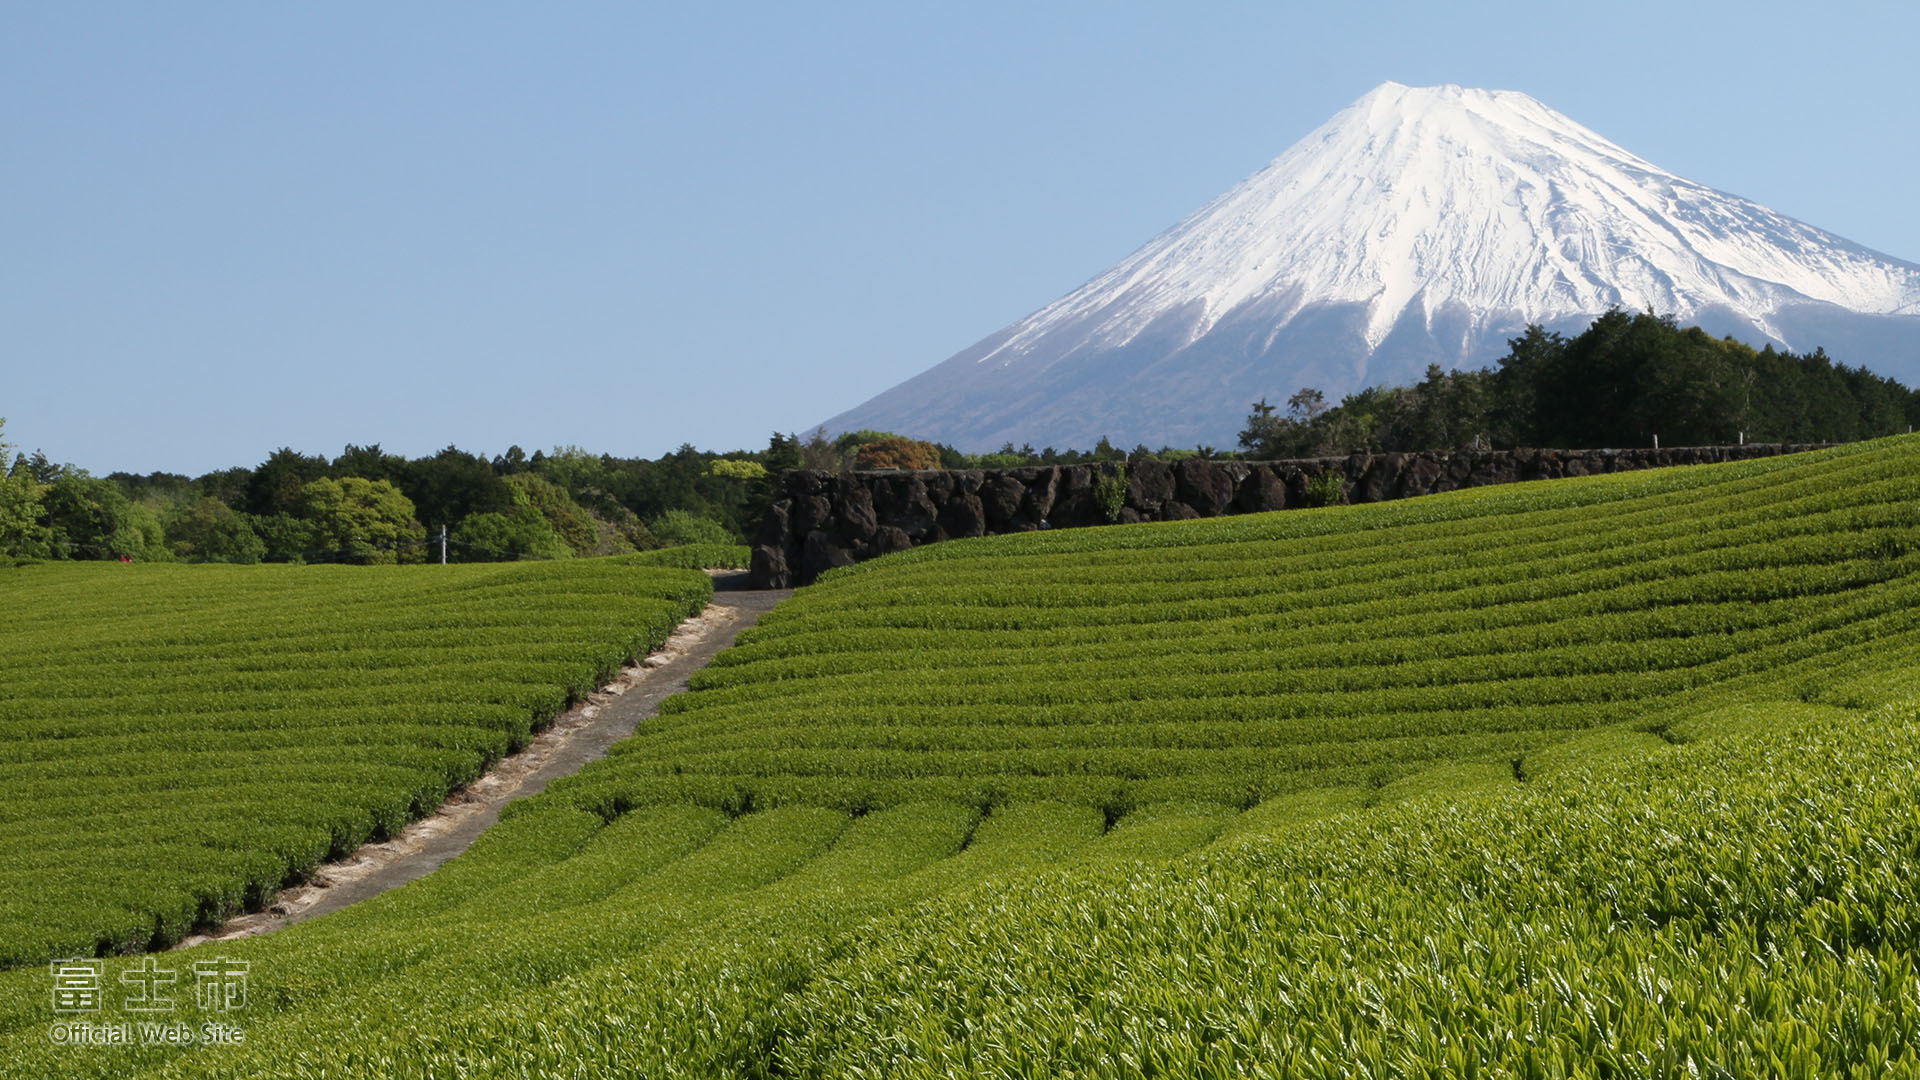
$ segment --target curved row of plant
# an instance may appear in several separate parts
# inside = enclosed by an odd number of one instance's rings
[[[689,801],[733,810],[806,802],[854,811],[936,798],[982,805],[1026,798],[1067,798],[1117,808],[1179,798],[1243,806],[1270,795],[1336,784],[1380,784],[1441,761],[1523,759],[1582,729],[1630,721],[1646,725],[1700,702],[1817,678],[1913,642],[1920,616],[1920,483],[1913,441],[1893,440],[1837,452],[1354,508],[1335,514],[1271,515],[951,542],[835,573],[769,614],[600,768],[560,785],[578,803],[608,816],[631,806]]]
[[[988,816],[956,803],[913,803],[862,815],[799,805],[734,817],[689,804],[636,810],[612,822],[542,796],[438,874],[332,917],[217,950],[250,966],[251,1000],[244,1014],[219,1014],[182,999],[179,1020],[245,1022],[242,1046],[60,1046],[48,1042],[44,971],[0,973],[0,1048],[23,1075],[196,1077],[457,1075],[512,1076],[1485,1076],[1912,1075],[1920,1066],[1919,932],[1909,883],[1920,854],[1920,711],[1911,705],[1867,712],[1793,702],[1734,707],[1697,714],[1663,740],[1588,735],[1521,783],[1485,779],[1367,808],[1340,790],[1271,800],[1249,813],[1198,803],[1139,808],[1109,828],[1095,809],[1056,802],[1009,803]],[[204,948],[166,960],[179,969],[215,954]],[[132,961],[106,963],[109,987]]]
[[[46,970],[0,973],[0,1058],[27,1075],[203,1077],[290,1076],[1608,1075],[1911,1075],[1920,1070],[1912,881],[1920,854],[1920,722],[1920,672],[1914,572],[1920,565],[1920,440],[1903,439],[1786,460],[1509,488],[1383,506],[951,543],[861,565],[797,593],[649,729],[572,780],[513,807],[472,851],[411,886],[272,936],[159,958],[177,969],[219,955],[251,965],[245,1016],[216,1015],[183,996],[178,1018],[244,1023],[244,1045],[59,1046],[50,1042]],[[133,961],[107,960],[99,977],[114,990]]]
[[[1867,713],[1779,704],[1737,710],[1742,732],[1631,758],[1602,760],[1491,794],[1473,793],[1315,823],[1286,834],[1238,839],[1184,860],[1041,875],[1004,888],[962,892],[861,930],[770,1013],[769,1074],[796,1076],[1510,1076],[1515,1077],[1920,1076],[1920,912],[1911,887],[1920,858],[1920,709],[1911,704]],[[576,1048],[518,1051],[520,1062],[619,1053],[619,1036],[584,1019],[613,1002],[606,978],[543,1019],[557,1031],[590,1030]]]
[[[634,657],[650,652],[712,592],[707,575],[614,559],[517,566],[326,568],[47,565],[14,569],[0,595],[0,923],[0,966],[165,946],[196,927],[216,923],[370,839],[383,838],[432,808]]]

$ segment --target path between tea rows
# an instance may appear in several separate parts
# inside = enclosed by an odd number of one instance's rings
[[[744,573],[717,576],[712,600],[701,612],[682,622],[660,649],[622,671],[612,682],[560,717],[519,752],[498,762],[484,775],[453,795],[434,813],[413,823],[391,840],[364,845],[346,858],[322,866],[311,881],[283,889],[266,909],[234,918],[212,933],[192,935],[179,942],[177,948],[264,934],[338,910],[420,878],[466,850],[497,818],[505,804],[540,793],[552,780],[577,772],[657,714],[662,700],[688,688],[689,678],[792,590],[748,590]]]

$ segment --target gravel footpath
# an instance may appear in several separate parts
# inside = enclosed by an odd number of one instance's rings
[[[216,931],[184,938],[176,948],[261,934],[335,911],[421,877],[467,849],[497,818],[502,805],[542,792],[551,780],[575,773],[656,714],[663,699],[687,688],[689,678],[792,590],[748,590],[745,572],[716,575],[713,599],[702,612],[682,622],[662,648],[622,671],[612,682],[560,717],[518,753],[496,763],[487,773],[453,795],[434,813],[412,824],[389,841],[364,845],[344,859],[322,866],[311,881],[282,890],[266,910],[233,918]]]

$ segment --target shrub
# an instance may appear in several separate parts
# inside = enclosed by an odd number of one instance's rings
[[[724,525],[710,518],[698,517],[686,511],[677,509],[668,511],[650,523],[649,528],[658,542],[667,546],[692,545],[727,545],[737,542]]]
[[[1116,463],[1111,474],[1099,476],[1095,481],[1094,492],[1108,523],[1117,522],[1124,505],[1127,485],[1125,465]]]
[[[1305,496],[1306,505],[1310,507],[1321,507],[1338,505],[1344,502],[1346,493],[1344,479],[1338,471],[1331,470],[1311,479],[1306,485]]]
[[[768,470],[761,463],[748,459],[734,459],[718,458],[709,463],[709,476],[732,479],[756,480],[768,477]]]
[[[703,545],[686,545],[649,551],[632,557],[632,561],[638,564],[689,569],[746,569],[751,563],[751,549],[744,544]]]
[[[941,468],[941,457],[938,447],[930,443],[898,436],[888,436],[860,447],[853,460],[852,467],[860,470],[885,469],[927,470]]]

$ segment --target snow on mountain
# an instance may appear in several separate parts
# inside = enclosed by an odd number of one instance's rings
[[[1231,445],[1253,399],[1282,400],[1299,386],[1314,385],[1334,399],[1367,385],[1414,381],[1428,364],[1478,366],[1493,362],[1528,322],[1573,332],[1610,307],[1658,312],[1752,341],[1828,353],[1912,383],[1920,376],[1920,268],[1663,170],[1522,93],[1387,83],[1366,94],[1251,177],[1073,293],[826,424],[831,430],[887,429],[981,450],[1005,443],[1086,447],[1105,434],[1121,445]]]

